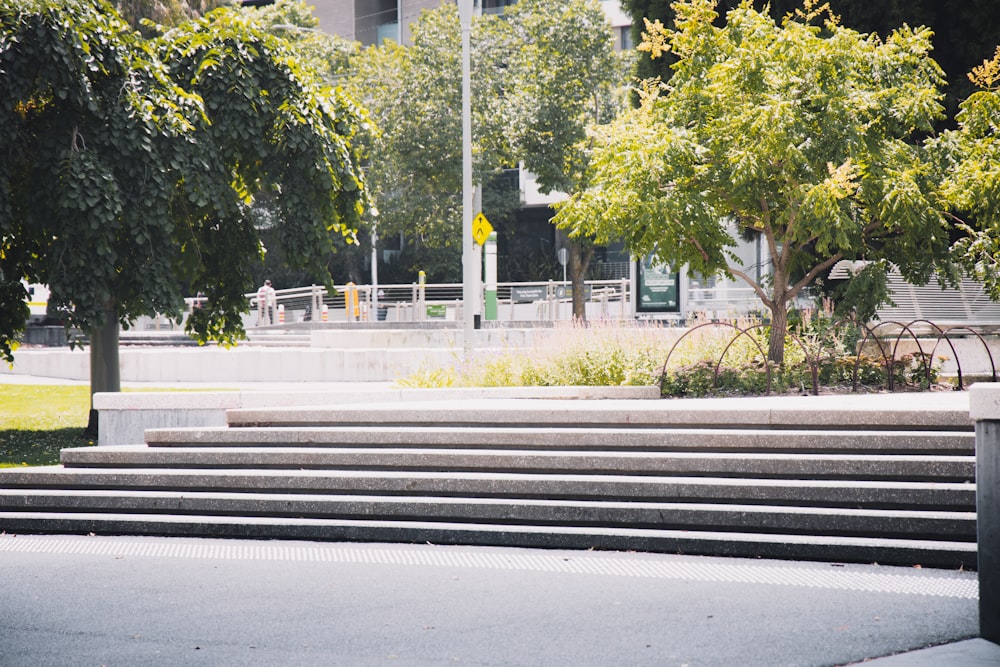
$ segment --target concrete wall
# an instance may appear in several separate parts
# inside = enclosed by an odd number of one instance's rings
[[[427,367],[442,367],[456,363],[461,349],[441,348],[358,349],[241,347],[229,349],[219,348],[171,348],[123,348],[120,353],[121,381],[126,382],[183,382],[210,383],[287,381],[296,382],[392,381]],[[16,351],[14,366],[0,365],[0,373],[8,373],[89,381],[89,350],[20,350]]]
[[[245,345],[228,349],[214,346],[152,347],[125,346],[120,349],[121,381],[160,383],[187,382],[210,384],[216,382],[391,382],[422,370],[450,367],[460,363],[464,354],[464,331],[458,328],[432,328],[380,329],[360,328],[314,329],[309,332],[309,347]],[[0,363],[0,372],[89,381],[89,349],[50,348],[43,350],[21,348],[16,353],[13,367]],[[530,329],[477,329],[475,348],[480,353],[511,348],[526,348],[566,332],[548,328]]]

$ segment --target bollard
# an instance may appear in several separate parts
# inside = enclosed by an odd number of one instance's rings
[[[980,633],[981,637],[995,643],[1000,643],[1000,383],[976,383],[970,389],[970,415],[976,422],[976,496]]]
[[[980,636],[995,643],[1000,643],[1000,485],[1000,422],[992,420],[983,420],[976,423],[977,519],[978,563],[980,590]]]
[[[282,303],[278,307],[278,324],[285,324],[285,307]]]
[[[416,320],[422,321],[426,319],[426,308],[425,304],[426,294],[426,273],[421,269],[418,273],[418,283],[414,306]]]
[[[484,319],[491,321],[498,319],[497,306],[497,237],[496,232],[490,232],[486,242],[484,250],[485,254],[485,288]]]
[[[360,320],[360,311],[358,297],[358,291],[354,282],[348,282],[345,286],[345,309],[348,322],[355,322]]]
[[[323,304],[321,311],[321,322],[328,322],[329,318],[329,308],[327,304]]]

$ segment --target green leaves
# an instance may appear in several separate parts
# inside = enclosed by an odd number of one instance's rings
[[[974,222],[960,226],[968,235],[957,243],[956,250],[967,269],[985,284],[993,298],[1000,298],[1000,169],[1000,91],[996,85],[996,74],[1000,69],[1000,48],[994,58],[974,69],[970,79],[984,89],[972,93],[961,105],[958,117],[958,129],[946,132],[933,146],[945,169],[944,189],[958,210],[971,217]]]
[[[258,232],[249,221],[248,208],[261,191],[287,193],[274,206],[295,259],[323,272],[332,243],[327,229],[352,230],[368,200],[356,137],[367,125],[362,113],[341,92],[324,89],[316,78],[296,65],[286,43],[259,30],[233,10],[220,11],[144,42],[107,7],[82,0],[13,0],[0,6],[0,175],[0,352],[9,358],[13,336],[24,326],[22,278],[51,284],[52,302],[68,308],[71,323],[85,330],[102,324],[107,307],[124,323],[140,315],[179,313],[186,292],[203,289],[210,305],[191,320],[199,339],[231,341],[242,333],[239,313],[247,307],[243,296],[253,285],[246,267],[261,249]]]
[[[690,0],[674,4],[677,20],[674,30],[651,25],[647,49],[668,50],[678,57],[664,95],[647,97],[642,107],[628,112],[595,138],[592,189],[575,197],[558,212],[557,223],[606,238],[620,235],[637,255],[655,250],[661,260],[707,273],[728,272],[747,280],[772,307],[782,312],[799,291],[839,258],[884,258],[898,264],[913,276],[937,263],[944,267],[948,246],[944,198],[935,179],[935,165],[918,132],[928,132],[942,115],[941,70],[929,56],[931,31],[903,27],[883,41],[843,28],[827,17],[821,27],[809,10],[779,25],[745,1],[726,16],[726,25],[718,27],[712,0]],[[762,235],[774,272],[769,284],[757,284],[751,272],[729,261],[724,248],[733,242],[725,230],[730,218]]]
[[[511,50],[510,129],[514,150],[530,172],[535,173],[541,192],[561,191],[570,192],[581,182],[587,161],[586,129],[588,125],[609,122],[614,106],[610,100],[621,82],[617,59],[614,53],[612,36],[602,9],[596,2],[577,0],[568,3],[557,0],[540,0],[529,3],[519,3],[508,9],[507,16],[512,42],[517,46]]]

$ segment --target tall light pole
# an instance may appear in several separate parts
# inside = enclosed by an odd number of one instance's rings
[[[477,300],[476,291],[478,265],[474,251],[472,230],[473,210],[471,109],[471,26],[475,0],[457,0],[461,29],[462,69],[462,101],[463,209],[462,238],[464,349],[466,360],[471,357],[473,346],[474,319]]]

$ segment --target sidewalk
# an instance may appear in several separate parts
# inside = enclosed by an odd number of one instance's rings
[[[977,638],[977,587],[975,573],[857,565],[712,558],[656,554],[388,544],[354,544],[165,538],[1,535],[0,574],[5,584],[0,606],[0,665],[124,664],[133,665],[383,665],[534,665],[583,667],[592,665],[797,666],[843,665],[893,655],[864,663],[888,667],[1000,665],[1000,647]]]

